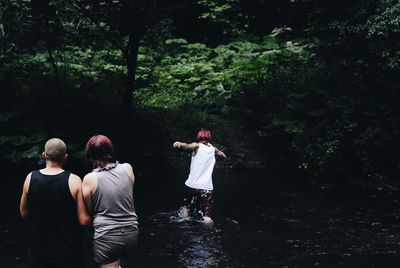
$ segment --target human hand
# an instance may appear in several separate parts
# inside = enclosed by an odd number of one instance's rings
[[[182,143],[178,141],[176,141],[175,143],[174,141],[173,147],[176,148],[180,148],[182,145]]]

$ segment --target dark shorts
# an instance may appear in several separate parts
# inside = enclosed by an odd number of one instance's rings
[[[184,200],[186,209],[189,209],[191,215],[192,214],[200,213],[202,217],[206,216],[211,218],[212,214],[213,196],[213,191],[211,190],[194,189],[186,186],[186,190],[187,192],[186,196]]]
[[[138,239],[139,232],[137,228],[132,226],[133,227],[121,227],[111,230],[104,235],[96,239],[94,239],[93,244],[94,260],[99,264],[106,264],[111,263],[119,259],[125,259],[131,266],[137,249]]]

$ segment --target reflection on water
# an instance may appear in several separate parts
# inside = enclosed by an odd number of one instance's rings
[[[227,254],[223,252],[220,233],[222,229],[218,229],[217,224],[205,224],[194,219],[182,222],[171,221],[170,218],[178,213],[176,211],[168,213],[158,213],[151,216],[149,218],[152,222],[149,227],[153,224],[153,231],[150,235],[154,237],[162,238],[164,234],[171,243],[169,247],[171,250],[180,249],[176,251],[177,264],[182,267],[218,267],[221,261],[226,261],[228,258]],[[174,234],[173,237],[168,238],[168,234]],[[171,255],[175,252],[171,251]]]
[[[195,220],[184,222],[171,222],[169,218],[177,212],[165,212],[179,208],[184,194],[182,176],[172,177],[168,174],[137,183],[135,198],[141,226],[137,267],[340,267],[400,267],[400,190],[371,191],[356,189],[315,189],[290,185],[284,182],[274,183],[275,180],[259,171],[238,174],[231,171],[224,173],[217,170],[215,177],[215,216],[213,225],[205,225]],[[26,236],[24,226],[18,215],[18,205],[20,182],[0,189],[0,267],[24,267],[25,254],[24,241]]]
[[[198,267],[211,266],[215,267],[219,264],[223,254],[222,254],[220,237],[213,231],[211,230],[204,231],[197,228],[193,228],[193,229],[185,233],[183,233],[182,237],[181,244],[184,249],[178,256],[178,264],[187,267]]]

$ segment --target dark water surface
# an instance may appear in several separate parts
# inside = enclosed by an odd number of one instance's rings
[[[215,222],[211,227],[195,221],[176,223],[169,220],[183,202],[185,173],[153,171],[153,175],[145,175],[138,173],[135,194],[136,205],[141,225],[138,267],[400,267],[400,191],[391,190],[319,189],[297,186],[258,170],[239,173],[231,170],[217,169],[214,175],[215,195]],[[26,227],[18,214],[18,204],[23,178],[12,173],[2,179],[9,182],[0,189],[0,267],[24,267],[26,255],[25,241],[26,237]]]

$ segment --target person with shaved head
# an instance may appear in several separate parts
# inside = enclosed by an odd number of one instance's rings
[[[28,267],[37,268],[52,267],[67,268],[84,267],[81,240],[81,225],[90,225],[90,216],[85,206],[81,188],[82,180],[76,175],[62,168],[67,158],[67,148],[65,143],[61,139],[53,138],[46,142],[42,156],[46,164],[45,168],[33,171],[28,174],[24,182],[20,204],[20,213],[22,217],[27,219],[29,230],[28,255]]]

